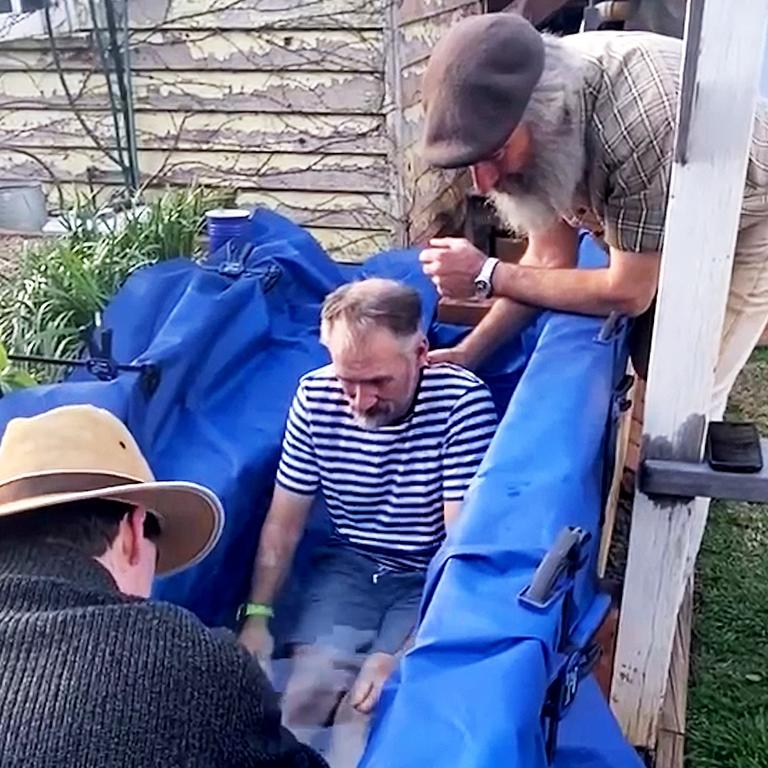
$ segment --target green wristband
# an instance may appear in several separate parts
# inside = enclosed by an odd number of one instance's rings
[[[259,616],[267,618],[274,618],[274,611],[271,606],[261,603],[256,603],[248,602],[239,607],[238,618],[242,619],[254,616]]]

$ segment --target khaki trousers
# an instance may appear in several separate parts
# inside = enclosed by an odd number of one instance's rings
[[[725,411],[728,397],[739,373],[748,360],[768,323],[768,195],[746,197],[742,209],[719,353],[715,371],[715,379],[709,414],[710,420],[721,420]],[[631,340],[633,368],[642,380],[646,378],[655,307],[655,301],[649,311],[635,322]]]
[[[715,372],[715,381],[709,419],[720,420],[724,414],[728,397],[738,375],[750,357],[768,322],[768,195],[747,197],[743,203],[739,232],[735,249],[732,276],[718,360]]]

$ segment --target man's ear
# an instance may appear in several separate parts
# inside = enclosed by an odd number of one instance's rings
[[[508,169],[516,173],[521,172],[529,163],[531,158],[532,136],[530,127],[526,123],[521,123],[510,136],[504,148],[505,156],[505,164]]]
[[[422,334],[422,335],[417,347],[417,359],[420,366],[424,367],[428,365],[428,359],[429,343],[426,335]]]
[[[140,557],[141,549],[141,544],[144,537],[144,523],[146,515],[146,510],[141,507],[135,507],[130,511],[121,524],[126,526],[124,541],[124,553],[129,563],[133,566],[137,565]]]

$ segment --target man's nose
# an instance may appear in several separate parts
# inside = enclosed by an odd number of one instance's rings
[[[471,172],[473,183],[477,192],[482,195],[487,195],[495,186],[499,179],[499,172],[495,164],[490,162],[481,162],[471,166]]]
[[[358,412],[365,412],[375,405],[377,398],[375,393],[371,387],[363,384],[359,384],[354,387],[352,394],[352,407]]]

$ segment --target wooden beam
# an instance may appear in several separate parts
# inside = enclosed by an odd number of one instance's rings
[[[686,47],[678,124],[684,126],[672,170],[662,266],[646,398],[644,441],[646,457],[695,461],[701,458],[702,439],[710,404],[739,219],[768,13],[765,0],[744,0],[735,14],[731,0],[706,0],[692,0],[686,24]],[[611,698],[613,709],[632,744],[652,750],[656,747],[660,713],[668,679],[677,619],[705,527],[708,501],[657,503],[638,491],[635,500]],[[693,41],[691,23],[699,10],[702,33]]]
[[[504,12],[515,12],[521,14],[535,25],[538,25],[550,18],[563,7],[568,4],[568,0],[514,0],[504,7]]]
[[[133,81],[137,111],[210,111],[236,113],[253,112],[324,115],[364,115],[381,113],[383,99],[382,79],[377,73],[325,72],[280,73],[252,71],[222,72],[207,68],[193,71],[158,70],[154,72],[136,72]],[[68,109],[70,101],[56,72],[12,71],[0,73],[0,113],[17,108],[49,108]],[[104,110],[108,97],[106,82],[102,76],[76,69],[65,74],[69,89],[80,109]]]
[[[213,29],[228,30],[243,29],[258,33],[265,29],[305,29],[332,28],[355,29],[376,29],[382,27],[382,15],[384,4],[381,0],[371,0],[364,2],[357,0],[242,0],[213,0],[203,3],[198,0],[132,0],[129,6],[132,29],[179,29],[184,30]]]
[[[306,30],[237,30],[221,31],[214,28],[193,30],[161,29],[154,31],[134,30],[131,40],[131,63],[133,71],[195,71],[204,68],[224,71],[297,72],[315,71],[380,72],[383,67],[384,46],[381,32],[344,29]],[[49,41],[23,39],[16,41],[0,40],[0,72],[17,71],[57,71]],[[58,38],[59,64],[64,71],[90,71],[101,68],[98,53],[88,35]]]
[[[600,645],[601,654],[594,671],[595,678],[605,698],[609,699],[615,649],[615,645],[619,616],[619,609],[614,607],[609,612],[595,636],[595,641]]]
[[[612,479],[604,512],[598,560],[598,574],[600,578],[604,577],[608,563],[614,528],[617,514],[621,488],[625,470],[630,441],[635,405],[634,400],[635,392],[640,388],[636,379],[632,389],[627,395],[632,404],[631,408],[620,415],[619,420],[614,459],[614,466]]]
[[[661,714],[656,757],[656,768],[684,768],[687,697],[690,653],[691,631],[693,615],[693,575],[688,581],[676,628],[669,678]]]
[[[763,347],[767,347],[768,345],[768,327],[766,327],[758,343],[758,346]]]
[[[677,461],[648,459],[642,466],[640,486],[646,493],[656,496],[672,496],[685,498],[702,497],[760,503],[768,503],[768,463],[760,472],[750,473],[727,472],[713,470],[706,461],[693,463]],[[768,438],[761,439],[761,448],[764,461],[768,460]]]

